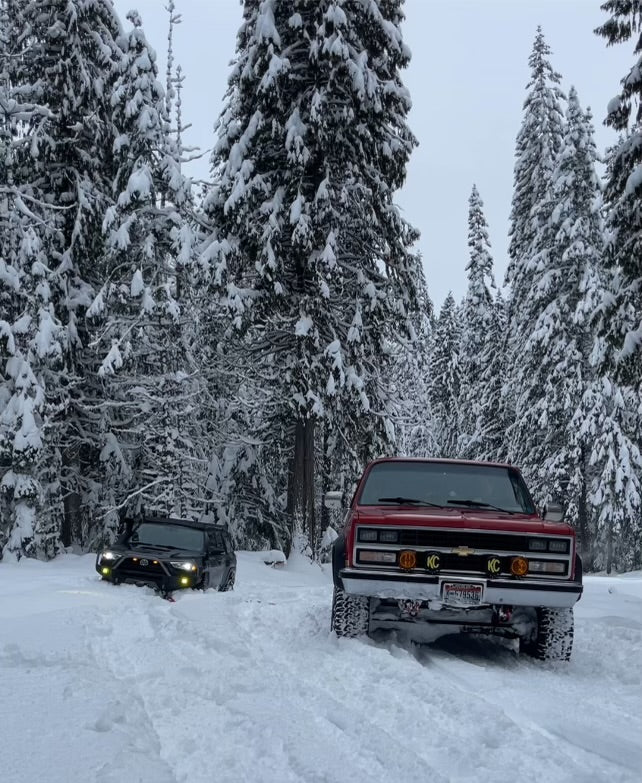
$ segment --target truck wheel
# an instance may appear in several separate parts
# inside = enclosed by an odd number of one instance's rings
[[[334,586],[331,623],[331,629],[340,637],[355,637],[367,635],[369,627],[369,598],[365,596],[358,596],[347,594],[341,587]]]
[[[537,612],[538,627],[536,635],[528,640],[520,639],[520,651],[539,660],[560,661],[566,661],[570,660],[572,650],[574,633],[574,622],[573,609],[557,609],[539,608]]]

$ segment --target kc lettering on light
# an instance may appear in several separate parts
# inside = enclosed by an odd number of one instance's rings
[[[501,562],[499,558],[495,557],[490,557],[487,562],[487,569],[490,574],[499,574],[501,570]]]
[[[427,558],[427,568],[434,571],[439,570],[440,566],[440,558],[439,554],[429,554]]]

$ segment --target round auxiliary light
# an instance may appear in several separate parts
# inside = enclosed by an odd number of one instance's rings
[[[412,569],[416,567],[417,559],[416,552],[410,550],[406,550],[399,553],[399,565],[402,569],[407,570]]]
[[[101,570],[101,573],[106,576],[110,574],[111,573],[111,569],[107,567],[103,567]]]
[[[511,573],[516,576],[524,576],[528,573],[529,567],[527,559],[522,557],[514,557],[511,561]]]
[[[183,586],[188,586],[190,583],[190,581],[188,577],[181,577],[180,580],[180,584]]]

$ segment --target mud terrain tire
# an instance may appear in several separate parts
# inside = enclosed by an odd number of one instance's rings
[[[342,588],[335,586],[332,606],[331,629],[340,637],[355,637],[367,635],[369,628],[369,598],[365,596],[358,596],[347,594]]]
[[[574,629],[574,622],[573,609],[557,609],[539,608],[537,612],[538,626],[536,635],[532,638],[527,640],[520,640],[520,651],[538,660],[553,661],[566,661],[570,660],[573,645]]]

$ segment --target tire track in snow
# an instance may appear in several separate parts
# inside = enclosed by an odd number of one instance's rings
[[[578,699],[590,678],[577,677],[583,667],[563,668],[517,659],[510,650],[486,642],[452,648],[407,646],[366,640],[338,640],[328,633],[331,585],[286,582],[287,572],[245,576],[241,568],[239,589],[233,593],[183,593],[173,605],[139,592],[124,611],[110,613],[105,621],[111,630],[99,643],[99,651],[113,675],[140,700],[160,746],[159,754],[177,782],[258,780],[262,783],[331,783],[425,779],[460,783],[504,775],[518,767],[522,783],[577,783],[630,783],[637,779],[617,755],[630,751],[626,739],[608,746],[615,735],[595,737],[589,723],[584,743],[568,700]],[[533,709],[541,696],[544,713]],[[546,714],[561,698],[559,711]]]
[[[491,713],[500,711],[529,737],[537,733],[552,747],[565,754],[572,765],[580,765],[584,771],[582,781],[639,781],[640,765],[640,743],[616,735],[602,724],[599,735],[594,730],[595,723],[583,719],[582,712],[565,712],[563,718],[556,714],[548,714],[537,706],[543,691],[549,691],[548,706],[575,683],[566,664],[545,664],[522,659],[517,667],[505,667],[506,653],[493,654],[492,647],[466,644],[466,640],[462,640],[460,645],[464,658],[448,650],[421,648],[416,655],[419,664],[437,669],[450,679],[454,687],[470,697],[481,700],[489,706]],[[520,677],[521,701],[516,703],[507,698],[512,690],[509,680]],[[558,780],[578,780],[561,763]],[[535,686],[530,694],[525,686],[530,682]],[[569,693],[570,700],[577,700],[578,693]],[[470,652],[480,662],[470,661]],[[625,718],[635,720],[636,716]]]

